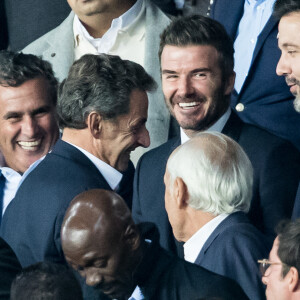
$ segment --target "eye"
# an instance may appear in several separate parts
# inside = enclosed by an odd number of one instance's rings
[[[197,78],[201,78],[202,79],[206,78],[207,74],[203,72],[196,72],[198,73],[194,73],[193,76],[193,77]]]
[[[107,260],[96,260],[93,264],[94,267],[97,268],[103,268],[107,266]]]
[[[165,77],[165,79],[171,81],[176,80],[179,76],[175,74],[167,74]]]
[[[5,119],[12,123],[14,123],[18,122],[22,119],[22,115],[18,114],[10,114],[6,116]]]

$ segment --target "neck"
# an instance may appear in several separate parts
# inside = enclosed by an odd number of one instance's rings
[[[135,4],[136,0],[126,1],[122,0],[117,6],[112,9],[105,10],[104,12],[100,12],[92,15],[87,16],[85,15],[78,16],[81,22],[90,35],[95,38],[102,38],[103,35],[108,31],[111,26],[112,20],[118,18],[122,15],[127,11]]]
[[[216,216],[213,215],[209,213],[198,210],[192,209],[194,208],[189,207],[187,214],[187,216],[185,225],[185,234],[184,239],[181,240],[185,242],[187,241],[200,229],[210,221],[216,217]]]

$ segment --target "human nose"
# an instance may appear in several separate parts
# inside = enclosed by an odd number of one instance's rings
[[[144,128],[141,132],[138,139],[138,143],[143,147],[146,148],[150,146],[150,139],[149,132],[145,126]]]
[[[283,53],[282,53],[279,60],[277,64],[276,71],[277,75],[280,76],[290,74],[291,72],[290,63],[289,65],[288,60]]]
[[[177,91],[178,95],[183,96],[187,95],[192,94],[194,90],[193,85],[190,78],[187,76],[183,76],[185,77],[181,77],[178,82],[178,87]]]
[[[86,279],[86,284],[90,286],[95,286],[101,283],[102,281],[103,280],[101,275],[96,270],[90,269],[92,270],[88,270],[85,275]]]
[[[25,116],[23,121],[22,128],[22,133],[28,137],[34,137],[37,131],[38,126],[37,125],[37,121],[32,117],[31,116],[27,116],[26,118]]]

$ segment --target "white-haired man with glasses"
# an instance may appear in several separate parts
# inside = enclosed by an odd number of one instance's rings
[[[266,294],[267,300],[289,300],[300,299],[300,282],[299,278],[300,270],[300,218],[295,221],[284,221],[279,224],[277,228],[277,236],[273,244],[273,246],[268,259],[259,260],[260,265],[260,269],[262,273],[262,281],[266,286]]]

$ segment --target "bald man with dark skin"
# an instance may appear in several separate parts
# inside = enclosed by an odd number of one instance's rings
[[[196,299],[200,297],[217,296],[223,299],[248,299],[240,288],[234,281],[208,271],[198,266],[189,263],[169,254],[158,245],[158,233],[153,224],[147,223],[135,225],[132,219],[131,214],[123,199],[113,192],[99,189],[84,192],[73,199],[65,215],[61,231],[61,238],[62,246],[66,260],[86,280],[86,284],[98,288],[105,294],[113,299],[127,299],[140,293],[147,299],[159,300],[170,299],[174,300],[185,299]]]

